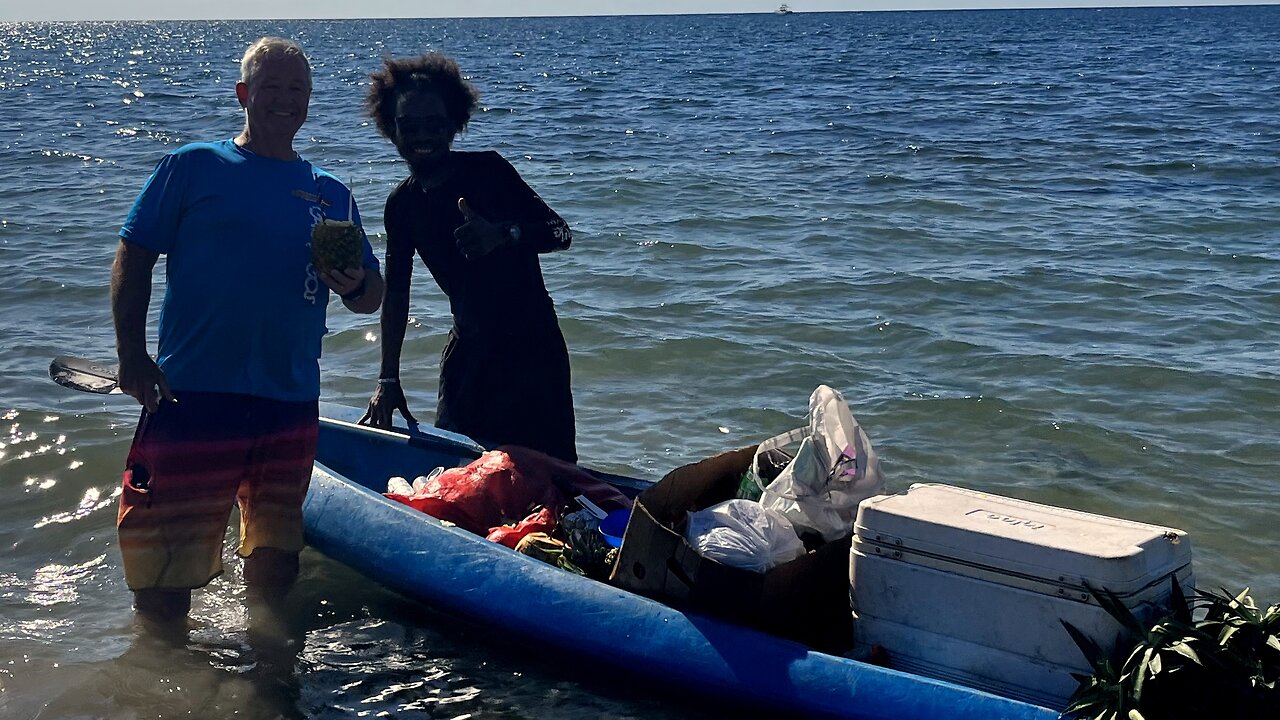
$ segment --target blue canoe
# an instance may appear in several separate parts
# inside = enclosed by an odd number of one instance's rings
[[[455,466],[472,460],[484,449],[465,437],[428,427],[392,433],[352,424],[358,410],[325,404],[316,464],[304,509],[307,542],[322,553],[411,598],[513,636],[575,656],[580,663],[659,681],[663,687],[693,693],[707,699],[771,709],[787,716],[868,720],[1054,720],[1054,711],[940,681],[915,676],[811,650],[799,644],[707,616],[683,612],[607,584],[574,575],[447,524],[380,495],[390,476],[414,477],[438,466]],[[649,485],[648,481],[604,475],[630,496]]]

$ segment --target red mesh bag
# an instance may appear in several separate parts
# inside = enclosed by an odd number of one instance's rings
[[[605,510],[629,507],[631,502],[616,489],[576,466],[531,449],[514,446],[504,446],[497,450],[487,452],[467,466],[445,470],[412,495],[385,493],[388,497],[480,535],[487,535],[491,528],[522,520],[539,507],[551,508],[556,519],[580,493]]]

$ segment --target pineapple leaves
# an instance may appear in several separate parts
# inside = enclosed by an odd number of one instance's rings
[[[1177,579],[1176,575],[1171,576],[1171,602],[1173,613],[1173,619],[1179,623],[1189,625],[1193,622],[1191,607],[1181,586]]]
[[[1107,657],[1103,650],[1095,641],[1068,622],[1059,620],[1091,666],[1098,672],[1106,663]]]
[[[1170,650],[1188,659],[1197,665],[1203,665],[1203,663],[1198,655],[1191,645],[1186,642],[1177,642],[1170,646]]]
[[[1260,609],[1247,589],[1237,593],[1196,591],[1190,601],[1175,579],[1165,615],[1144,625],[1114,592],[1090,589],[1099,605],[1128,632],[1109,647],[1066,622],[1062,623],[1095,672],[1091,677],[1075,676],[1079,685],[1062,717],[1077,720],[1201,720],[1208,718],[1280,718],[1280,604]]]
[[[1136,637],[1141,637],[1147,634],[1147,629],[1133,614],[1120,598],[1113,592],[1106,588],[1095,589],[1085,582],[1085,586],[1104,610],[1121,624],[1124,629]]]

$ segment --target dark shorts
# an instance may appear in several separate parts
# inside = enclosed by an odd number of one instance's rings
[[[310,479],[318,431],[318,406],[316,402],[285,402],[234,394],[178,392],[178,403],[164,403],[156,413],[142,412],[126,464],[117,524],[126,581],[131,590],[200,588],[222,572],[222,546],[232,506],[238,502],[241,516],[239,555],[247,557],[260,546],[298,553],[303,547],[301,508]]]
[[[568,351],[561,331],[554,321],[519,333],[466,338],[452,331],[442,354],[436,425],[444,429],[460,433],[493,445],[516,445],[531,448],[571,463],[577,463],[574,414]]]

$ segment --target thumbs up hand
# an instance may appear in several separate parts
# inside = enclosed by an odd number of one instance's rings
[[[458,208],[464,219],[464,223],[470,222],[479,216],[472,210],[464,197],[460,197],[458,200]]]
[[[463,218],[463,223],[453,233],[460,251],[467,260],[474,260],[486,256],[497,248],[512,243],[512,237],[505,225],[491,222],[471,208],[465,198],[458,198],[458,208]]]

